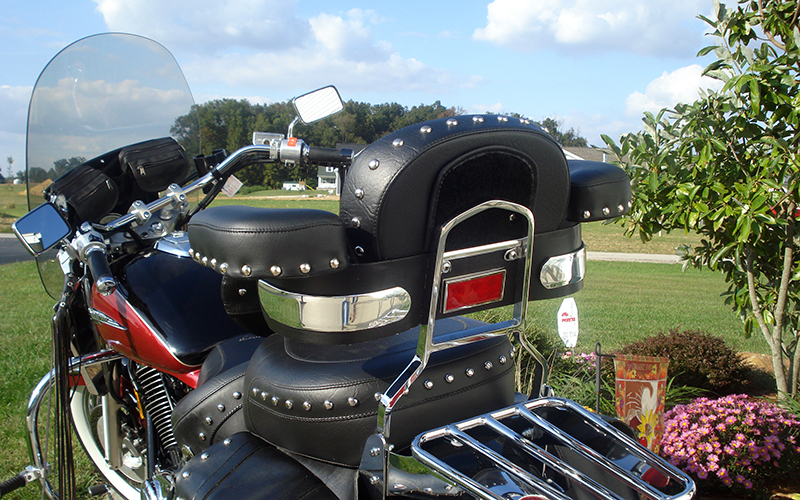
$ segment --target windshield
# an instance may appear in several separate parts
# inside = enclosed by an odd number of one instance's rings
[[[58,53],[43,70],[33,90],[28,115],[26,165],[29,211],[45,201],[42,194],[49,183],[83,162],[120,147],[156,138],[172,136],[181,142],[190,157],[198,152],[200,143],[187,144],[186,134],[178,138],[172,131],[187,129],[186,121],[192,119],[193,99],[183,74],[172,54],[161,45],[147,38],[125,34],[101,34],[78,40]],[[61,278],[53,285],[42,268],[45,263],[45,255],[37,258],[47,293],[61,289]]]

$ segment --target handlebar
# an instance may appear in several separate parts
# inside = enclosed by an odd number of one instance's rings
[[[84,250],[85,261],[94,281],[95,287],[100,294],[104,296],[109,295],[115,291],[117,285],[109,266],[104,245],[98,243],[97,245],[93,245],[87,246]]]
[[[295,140],[273,141],[269,144],[260,144],[246,146],[234,152],[201,178],[182,188],[176,184],[170,185],[163,197],[148,204],[135,202],[127,214],[105,225],[93,224],[95,229],[108,232],[122,228],[134,222],[142,223],[149,219],[154,212],[171,205],[178,206],[186,200],[186,196],[216,181],[223,180],[233,173],[248,165],[281,161],[289,163],[316,163],[324,165],[347,166],[352,162],[353,151],[349,149],[324,148],[307,146],[301,139],[291,138]]]
[[[313,163],[332,166],[347,165],[351,163],[353,156],[353,151],[350,149],[325,148],[319,147],[308,147],[308,152],[306,156],[307,160]]]

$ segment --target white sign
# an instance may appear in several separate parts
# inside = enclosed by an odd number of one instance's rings
[[[564,299],[557,313],[558,319],[558,331],[560,337],[568,349],[574,348],[577,342],[579,332],[579,328],[577,307],[574,298],[570,297]]]
[[[233,197],[244,184],[233,175],[231,175],[226,181],[223,186],[222,191],[229,197]]]

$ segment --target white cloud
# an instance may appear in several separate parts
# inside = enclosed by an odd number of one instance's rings
[[[0,120],[0,131],[12,132],[16,133],[25,132],[25,124],[27,120],[27,113],[28,103],[32,91],[32,87],[24,86],[16,86],[0,85]]]
[[[638,91],[629,95],[626,100],[625,114],[629,116],[641,116],[644,111],[656,112],[664,108],[670,108],[681,102],[686,103],[694,102],[699,96],[700,88],[717,90],[722,87],[722,82],[702,75],[703,68],[699,65],[694,64],[669,73],[665,72],[648,84],[644,93]]]
[[[232,4],[215,0],[176,0],[169,2],[158,0],[95,0],[110,29],[135,32],[156,39],[169,48],[178,47],[183,69],[192,85],[224,82],[242,94],[263,93],[265,89],[280,91],[306,90],[333,83],[354,91],[379,89],[441,92],[442,88],[460,88],[473,86],[481,79],[431,67],[416,59],[403,57],[386,41],[374,39],[373,28],[386,21],[373,10],[355,8],[341,14],[320,13],[306,20],[295,15],[294,2],[282,0],[243,0]],[[289,96],[280,94],[273,97],[279,99]],[[209,96],[217,91],[207,88]]]
[[[110,30],[132,32],[153,38],[169,47],[179,47],[189,50],[201,48],[219,50],[234,46],[266,50],[284,48],[301,44],[308,36],[310,29],[309,22],[294,15],[293,2],[284,0],[238,0],[234,2],[223,2],[211,0],[94,0]]]
[[[691,56],[702,41],[703,23],[694,19],[697,14],[709,7],[696,0],[576,0],[494,0],[487,7],[487,26],[474,30],[473,39],[508,46],[521,51],[528,51],[553,48],[570,51],[614,50],[641,54]]]

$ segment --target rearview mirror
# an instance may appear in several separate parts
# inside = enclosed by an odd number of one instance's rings
[[[328,86],[300,96],[293,99],[292,103],[297,114],[304,123],[308,124],[313,122],[340,112],[344,107],[343,102],[336,88],[332,86]]]
[[[23,245],[32,255],[37,256],[48,250],[70,233],[70,227],[54,206],[45,202],[15,222],[12,226],[12,230]]]

